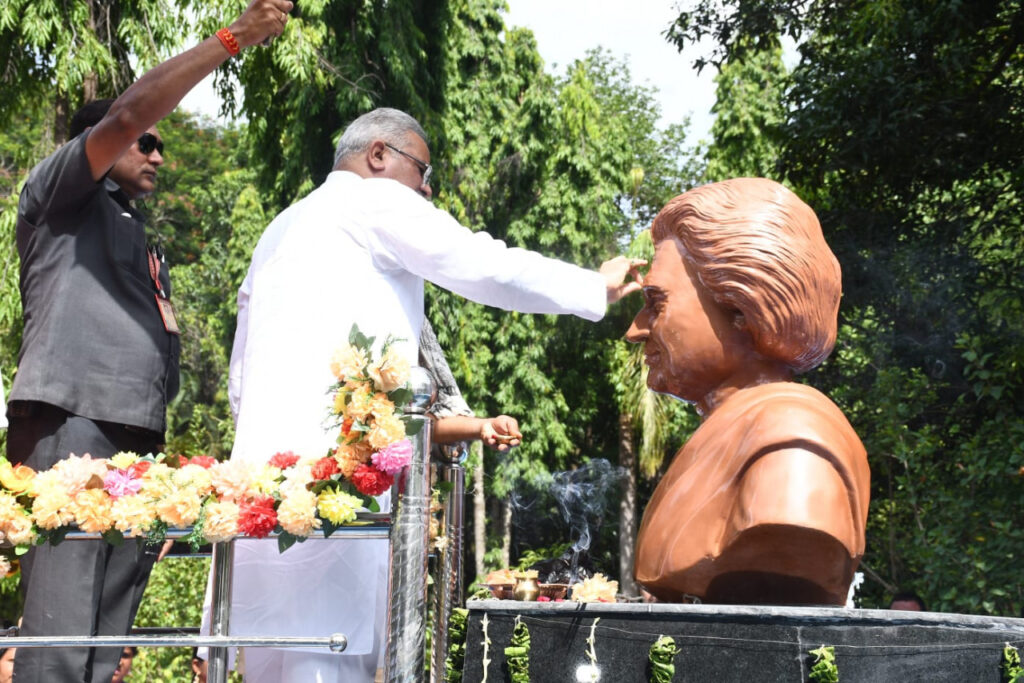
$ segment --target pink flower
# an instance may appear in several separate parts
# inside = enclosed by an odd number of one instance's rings
[[[189,463],[195,465],[208,469],[218,462],[214,457],[207,455],[197,455],[190,458]]]
[[[391,444],[372,455],[372,462],[379,470],[393,476],[398,473],[406,466],[410,463],[412,455],[412,443],[407,439],[402,440]]]
[[[290,451],[286,452],[281,452],[277,453],[270,459],[269,464],[280,469],[285,469],[297,463],[300,458]]]
[[[133,477],[132,470],[125,470],[115,469],[107,472],[104,478],[104,488],[110,496],[112,498],[116,499],[126,495],[133,495],[138,493],[141,488],[143,483],[141,479]]]

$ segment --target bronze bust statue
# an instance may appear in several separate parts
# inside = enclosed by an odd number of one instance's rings
[[[853,573],[864,551],[870,477],[864,447],[843,414],[827,396],[792,379],[795,374],[815,368],[829,355],[835,342],[841,283],[839,264],[826,244],[814,212],[791,191],[768,179],[742,178],[702,186],[674,198],[659,214],[651,227],[656,254],[644,284],[645,303],[626,336],[644,347],[649,389],[695,403],[703,423],[675,457],[646,508],[638,537],[635,568],[636,580],[660,600],[675,601],[690,595],[711,603],[844,604]]]

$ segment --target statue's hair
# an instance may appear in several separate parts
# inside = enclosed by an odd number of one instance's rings
[[[685,249],[684,257],[695,267],[700,281],[719,305],[739,311],[759,353],[787,364],[798,373],[817,367],[829,354],[835,344],[841,285],[840,265],[824,240],[819,222],[812,209],[792,192],[776,182],[761,178],[739,178],[698,187],[672,199],[655,218],[651,231],[655,243],[678,236]]]
[[[408,133],[413,133],[420,137],[429,147],[429,140],[421,125],[409,114],[393,108],[377,108],[359,117],[347,126],[336,147],[334,157],[334,167],[347,158],[365,151],[374,140],[382,139],[397,145],[404,143],[408,138]]]

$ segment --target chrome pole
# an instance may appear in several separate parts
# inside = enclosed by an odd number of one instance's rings
[[[234,540],[213,544],[211,570],[212,595],[211,602],[211,637],[225,637],[229,635],[230,608],[231,604]],[[228,671],[228,647],[210,647],[209,651],[208,666],[208,683],[226,683]]]
[[[413,367],[409,381],[415,396],[404,412],[414,421],[422,424],[420,431],[410,437],[413,448],[412,462],[396,478],[392,491],[393,524],[391,533],[388,602],[388,625],[385,679],[388,683],[413,683],[423,680],[425,659],[427,566],[431,490],[429,476],[430,418],[425,414],[435,397],[434,383],[428,372],[422,368]]]

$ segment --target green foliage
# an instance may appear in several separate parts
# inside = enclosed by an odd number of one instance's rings
[[[445,662],[444,683],[462,683],[465,658],[468,621],[468,610],[461,608],[454,608],[451,613],[449,620],[449,648]]]
[[[782,62],[782,50],[777,46],[767,50],[747,53],[741,61],[726,63],[716,77],[716,104],[711,108],[716,117],[712,127],[713,144],[707,150],[707,179],[712,182],[736,177],[777,177],[775,170],[781,147],[780,130],[785,118],[782,103],[782,96],[786,83],[786,72]]]
[[[0,7],[0,79],[5,97],[0,106],[0,128],[4,128],[19,112],[36,107],[44,101],[53,103],[53,141],[62,143],[66,138],[68,118],[80,105],[97,98],[113,96],[134,81],[133,62],[144,70],[160,62],[161,50],[175,47],[182,36],[180,29],[190,3],[164,0],[138,0],[128,3],[114,3],[91,0],[80,2],[40,2],[36,0],[6,0]]]
[[[839,673],[835,657],[835,650],[833,646],[824,646],[810,651],[809,654],[815,657],[812,667],[809,673],[809,680],[813,683],[838,683],[839,679]]]
[[[1019,510],[1024,478],[1020,475],[1023,398],[1020,390],[1024,357],[1023,285],[1019,273],[1024,222],[1021,110],[1024,100],[1024,21],[1019,0],[982,3],[892,1],[847,4],[805,0],[757,0],[752,2],[698,3],[681,14],[670,35],[680,45],[710,34],[718,43],[705,63],[725,64],[719,84],[734,65],[753,65],[775,47],[779,33],[802,37],[799,64],[756,111],[781,111],[755,127],[774,136],[781,178],[814,207],[845,274],[840,334],[834,357],[810,378],[842,406],[866,445],[873,474],[865,565],[871,570],[861,598],[865,605],[881,605],[893,590],[912,584],[934,609],[1017,615],[1024,600],[1018,569],[1024,549]],[[749,131],[745,138],[754,150],[759,138]],[[719,107],[738,105],[735,93]]]
[[[530,634],[526,623],[517,615],[513,629],[509,646],[504,649],[505,659],[510,683],[530,683],[529,663],[530,643]]]
[[[680,651],[672,637],[668,636],[660,636],[651,646],[649,650],[650,683],[671,683],[675,675],[675,669],[674,658]]]
[[[1003,680],[1007,683],[1021,683],[1024,679],[1024,667],[1021,666],[1021,658],[1017,648],[1007,643],[1003,650],[1003,660],[1001,666],[1003,676]]]

